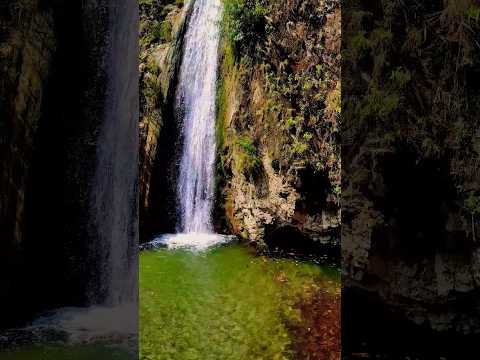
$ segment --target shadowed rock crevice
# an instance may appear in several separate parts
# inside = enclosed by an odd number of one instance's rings
[[[423,345],[414,336],[402,343],[403,353],[423,351],[421,358],[435,358],[447,353],[454,358],[462,358],[463,340],[480,334],[478,291],[480,287],[480,249],[476,233],[479,223],[479,155],[478,136],[479,88],[474,76],[466,76],[478,72],[480,49],[475,43],[480,24],[468,14],[479,11],[476,1],[433,1],[388,2],[374,1],[346,2],[342,10],[342,95],[346,101],[342,102],[342,246],[343,287],[346,295],[342,309],[351,309],[342,316],[346,324],[355,324],[359,321],[353,312],[361,304],[367,305],[371,301],[372,315],[382,317],[385,311],[395,314],[389,324],[379,325],[379,329],[392,330],[393,338],[401,333],[394,333],[397,322],[408,336],[410,325],[417,337],[426,339]],[[383,333],[369,338],[372,352],[378,347],[395,357],[398,346],[390,352],[385,351]],[[358,340],[349,350],[355,351],[361,348],[363,330],[360,326],[350,333],[352,343]],[[451,349],[442,346],[445,340],[451,344]],[[461,36],[452,29],[464,29]],[[462,349],[456,355],[452,348]]]
[[[447,226],[449,212],[454,212],[459,210],[455,200],[455,188],[449,172],[447,159],[432,161],[416,162],[414,155],[398,153],[381,159],[378,165],[379,173],[383,175],[383,181],[386,185],[383,197],[379,197],[379,206],[385,217],[386,227],[391,234],[390,247],[398,250],[412,259],[432,254],[446,247],[447,235],[444,230]],[[460,247],[460,241],[455,246]]]
[[[328,242],[322,242],[316,241],[306,236],[304,232],[292,226],[287,225],[285,226],[267,226],[266,229],[265,238],[264,242],[266,246],[266,252],[278,256],[292,257],[294,258],[310,260],[321,260],[333,263],[340,257],[340,249],[334,244]]]
[[[162,233],[170,233],[174,232],[177,219],[176,183],[178,171],[179,153],[181,146],[181,129],[175,118],[174,98],[177,85],[178,73],[183,51],[183,38],[186,30],[186,26],[192,10],[192,6],[186,7],[183,3],[173,4],[153,4],[140,6],[141,29],[140,42],[141,75],[140,82],[141,115],[140,120],[140,171],[139,175],[140,189],[140,239],[142,243],[150,241],[155,236]],[[152,39],[151,36],[153,31],[150,27],[154,27],[157,21],[170,24],[170,36]],[[157,18],[152,18],[152,14],[156,14]]]
[[[175,114],[172,102],[168,102],[164,110],[165,120],[158,138],[158,146],[156,155],[151,170],[151,179],[150,190],[148,196],[148,208],[144,208],[142,212],[144,217],[141,221],[142,222],[141,231],[142,231],[141,242],[149,242],[155,235],[167,233],[174,233],[177,219],[177,200],[176,185],[179,169],[179,163],[181,144],[181,130],[175,120]]]

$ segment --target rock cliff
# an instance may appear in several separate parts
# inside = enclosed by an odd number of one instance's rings
[[[375,295],[380,301],[411,321],[425,328],[466,334],[479,333],[479,245],[478,240],[479,182],[478,111],[479,47],[475,45],[479,10],[475,2],[466,0],[461,2],[445,1],[412,2],[384,4],[378,1],[370,3],[356,2],[345,8],[345,18],[343,22],[344,62],[342,69],[342,89],[347,100],[343,105],[342,152],[342,262],[344,273],[343,282],[345,289],[362,289],[365,294]],[[354,308],[358,301],[353,298],[344,304]]]
[[[139,124],[140,130],[140,203],[141,241],[148,241],[162,229],[162,223],[174,222],[175,214],[166,215],[165,208],[169,206],[173,207],[171,198],[173,190],[171,183],[175,177],[175,171],[172,167],[172,159],[175,155],[175,147],[178,136],[177,129],[173,116],[172,100],[174,95],[176,84],[176,78],[182,55],[183,36],[189,14],[191,10],[191,2],[173,1],[164,4],[153,1],[145,1],[140,4],[140,107],[141,111]]]
[[[340,106],[340,11],[338,1],[225,1],[223,53],[220,63],[221,75],[219,80],[217,132],[218,144],[219,214],[226,214],[224,223],[230,231],[259,245],[268,244],[272,247],[301,248],[311,243],[338,244],[340,219],[339,203],[340,187],[340,166],[338,125]]]
[[[21,261],[19,253],[24,234],[25,224],[25,202],[27,183],[30,177],[35,143],[47,81],[52,65],[52,54],[55,50],[56,42],[54,34],[52,12],[41,8],[38,1],[14,1],[0,4],[0,232],[1,236],[0,247],[0,272],[4,274],[11,273],[9,268],[17,266]],[[13,291],[15,278],[9,279],[2,276],[0,286],[0,304],[5,304],[9,293]]]

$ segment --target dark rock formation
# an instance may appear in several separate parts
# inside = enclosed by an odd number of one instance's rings
[[[357,1],[342,9],[342,28],[344,63],[342,70],[342,89],[345,100],[342,110],[342,244],[343,284],[347,295],[342,307],[345,311],[343,330],[353,323],[358,304],[375,304],[369,310],[376,319],[375,309],[384,309],[393,320],[384,326],[384,333],[390,328],[401,327],[404,334],[420,334],[438,342],[438,349],[462,347],[457,336],[480,334],[479,261],[478,225],[479,197],[479,93],[478,81],[480,50],[475,44],[480,25],[472,14],[480,12],[474,1],[380,2]],[[408,354],[410,347],[423,346],[410,335],[409,340],[396,339],[397,348]],[[376,326],[355,327],[360,338]],[[425,340],[422,351],[432,356],[438,352],[428,353],[431,342]],[[381,347],[385,337],[381,336],[374,342]],[[450,345],[438,340],[451,339]]]
[[[188,7],[178,2],[165,4],[155,2],[140,7],[141,24],[140,45],[140,103],[141,107],[140,122],[140,172],[139,176],[140,188],[140,236],[141,242],[147,242],[160,233],[173,232],[175,228],[176,216],[176,191],[175,182],[177,174],[177,162],[179,146],[179,130],[174,117],[173,98],[176,86],[176,79],[182,56],[183,37],[192,7]],[[169,32],[156,38],[156,30],[163,25]]]
[[[2,324],[11,320],[12,312],[10,308],[15,301],[26,301],[19,294],[24,285],[18,282],[24,280],[20,274],[25,266],[22,250],[26,227],[25,213],[27,185],[31,175],[35,146],[47,84],[47,79],[52,69],[53,54],[56,46],[53,13],[51,9],[42,9],[37,2],[14,1],[0,4],[0,160],[0,295],[0,301]]]

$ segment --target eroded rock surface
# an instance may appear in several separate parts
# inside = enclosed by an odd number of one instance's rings
[[[257,10],[257,36],[246,45],[228,37],[230,15],[226,13],[226,31],[221,62],[222,73],[219,88],[217,131],[218,135],[220,192],[218,198],[220,214],[226,214],[225,225],[234,233],[261,246],[271,239],[274,247],[277,230],[288,229],[315,243],[338,244],[340,219],[339,201],[340,179],[340,157],[337,141],[339,101],[340,31],[340,10],[336,1],[292,1],[265,5],[263,10]]]

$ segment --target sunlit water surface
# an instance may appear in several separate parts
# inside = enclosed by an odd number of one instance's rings
[[[143,251],[140,257],[140,352],[142,360],[235,359],[294,359],[294,353],[289,325],[299,321],[299,313],[295,306],[304,290],[313,284],[322,284],[333,292],[338,291],[340,280],[338,268],[284,259],[274,259],[256,255],[249,249],[237,243],[220,246],[209,250],[163,249]]]

